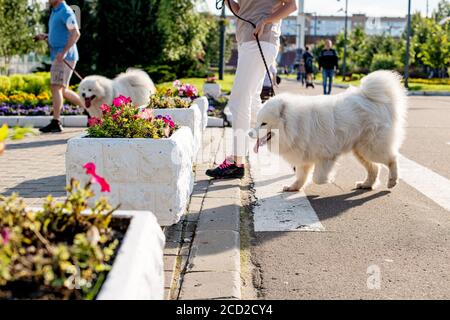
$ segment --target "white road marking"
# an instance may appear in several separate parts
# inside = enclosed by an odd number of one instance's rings
[[[403,156],[399,156],[400,178],[405,182],[445,209],[450,211],[450,181],[431,170]]]
[[[269,153],[266,148],[260,149],[260,154],[256,155],[252,152],[250,157],[251,165],[251,171],[254,182],[255,194],[258,202],[254,208],[254,228],[256,232],[317,231],[326,231],[304,192],[286,193],[281,192],[284,186],[290,185],[295,179],[295,175],[290,166],[277,156]]]

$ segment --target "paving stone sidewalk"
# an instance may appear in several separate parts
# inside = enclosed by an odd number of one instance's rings
[[[213,182],[203,173],[215,162],[221,162],[229,150],[231,139],[231,129],[208,128],[204,135],[202,152],[198,156],[194,192],[187,212],[180,223],[164,230],[167,239],[164,259],[165,271],[165,299],[240,299],[240,256],[239,233],[240,195],[240,180],[217,181]],[[28,206],[40,206],[49,193],[58,200],[63,200],[66,194],[65,157],[67,141],[72,137],[80,134],[85,130],[81,129],[68,129],[63,133],[28,137],[20,141],[8,143],[6,152],[0,158],[0,194],[7,195],[18,192]]]

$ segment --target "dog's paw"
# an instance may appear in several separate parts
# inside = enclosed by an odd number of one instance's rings
[[[296,192],[300,191],[300,189],[292,186],[286,186],[283,188],[283,192]]]
[[[398,179],[389,179],[388,182],[388,188],[391,189],[395,187],[398,183]]]
[[[356,185],[356,189],[363,190],[370,190],[374,189],[374,184],[369,183],[364,181],[365,182],[357,182]]]

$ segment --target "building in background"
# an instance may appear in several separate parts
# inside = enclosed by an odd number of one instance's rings
[[[304,8],[304,0],[299,0],[300,2],[298,14],[290,16],[284,20],[282,24],[281,53],[278,58],[278,63],[280,67],[290,69],[298,63],[306,45],[314,46],[318,42],[325,39],[331,39],[335,41],[338,34],[344,31],[345,23],[345,16],[341,15],[337,16],[329,15],[318,15],[314,13],[305,13],[301,10]],[[364,14],[352,14],[348,20],[348,29],[350,33],[355,27],[360,27],[369,35],[379,35],[386,34],[395,37],[401,37],[407,25],[407,17],[371,17]],[[236,24],[236,19],[232,16],[227,16],[230,22],[227,28],[227,34],[235,40]],[[231,67],[235,67],[237,62],[237,48],[235,42],[235,46],[232,57],[227,65]]]

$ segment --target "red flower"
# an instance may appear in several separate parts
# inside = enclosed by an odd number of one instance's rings
[[[94,117],[93,117],[88,120],[88,126],[91,127],[98,125],[100,125],[104,122],[102,120]]]
[[[106,104],[102,104],[101,109],[103,114],[106,114],[111,112],[111,108],[107,105]]]
[[[91,176],[91,183],[95,183],[100,185],[101,188],[101,192],[110,192],[110,186],[104,178],[96,174],[96,167],[94,163],[86,163],[83,168],[86,170],[86,174],[87,174]]]

